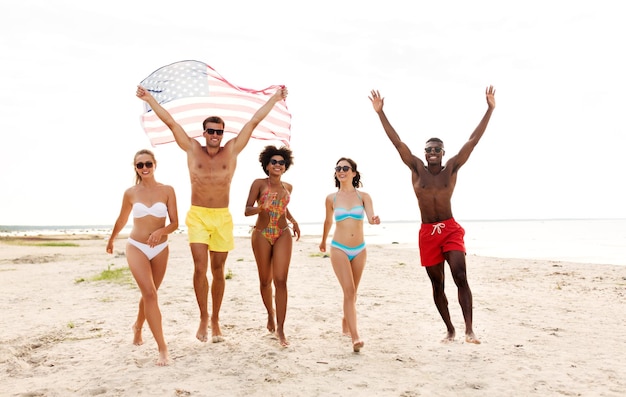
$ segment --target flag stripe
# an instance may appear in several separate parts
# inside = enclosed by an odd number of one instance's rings
[[[185,113],[187,112],[202,111],[204,115],[207,108],[218,111],[226,111],[246,114],[250,113],[254,114],[259,108],[249,106],[239,103],[231,103],[217,102],[208,98],[187,98],[170,102],[164,107],[171,113]],[[265,120],[269,120],[272,123],[280,124],[290,122],[290,115],[286,108],[276,105],[276,111],[267,116]],[[157,115],[152,111],[142,116],[145,121],[159,120]]]
[[[203,135],[203,131],[201,127],[203,121],[206,117],[203,115],[199,116],[192,116],[178,119],[178,122],[182,125],[194,125],[196,126],[185,130],[189,136],[195,138]],[[173,142],[173,137],[168,127],[161,123],[156,121],[152,123],[142,123],[143,128],[150,136],[155,135],[167,135],[171,137],[170,142]],[[289,140],[289,135],[278,131],[270,126],[264,125],[259,125],[255,130],[258,139],[263,134],[274,135],[280,140]],[[237,134],[249,120],[235,116],[229,117],[230,123],[225,128],[225,132]],[[271,136],[264,136],[265,139],[271,139]]]

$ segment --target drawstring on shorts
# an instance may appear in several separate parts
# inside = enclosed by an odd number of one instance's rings
[[[433,229],[431,233],[431,235],[434,235],[436,231],[439,234],[443,233],[442,232],[442,228],[445,228],[445,224],[440,222],[441,223],[433,224]]]

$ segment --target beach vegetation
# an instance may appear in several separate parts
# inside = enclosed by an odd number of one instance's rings
[[[50,241],[48,242],[42,242],[38,243],[26,244],[25,245],[39,246],[44,247],[79,247],[80,245],[76,243],[59,241],[53,242],[55,241]]]
[[[89,277],[89,281],[101,281],[112,282],[122,284],[133,284],[133,280],[132,275],[129,268],[126,266],[118,268],[111,268],[115,265],[110,263],[107,268],[97,275],[90,278]]]
[[[225,279],[227,280],[231,279],[235,276],[234,275],[231,269],[228,269],[227,274],[226,272]]]
[[[67,241],[51,240],[44,239],[38,238],[19,238],[19,239],[7,237],[0,237],[0,241],[7,244],[23,246],[51,247],[79,247],[80,245],[76,243]]]

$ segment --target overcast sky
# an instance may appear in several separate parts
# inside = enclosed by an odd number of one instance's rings
[[[189,58],[207,63],[234,85],[258,89],[281,83],[289,88],[287,103],[292,113],[292,147],[296,162],[283,178],[295,186],[289,209],[300,222],[323,222],[325,196],[334,190],[333,167],[340,156],[352,157],[357,163],[365,186],[382,221],[420,220],[409,172],[385,134],[367,96],[371,89],[378,89],[385,98],[385,112],[400,136],[418,156],[423,156],[423,143],[433,135],[443,139],[449,156],[457,152],[486,112],[485,86],[495,85],[497,105],[485,135],[460,173],[452,207],[456,219],[626,218],[622,152],[625,146],[626,64],[623,47],[626,28],[618,1],[542,1],[510,2],[494,1],[320,1],[305,3],[294,1],[110,1],[106,2],[27,0],[0,3],[0,66],[4,83],[0,95],[0,225],[112,225],[118,214],[124,190],[133,184],[133,154],[151,146],[139,123],[143,103],[134,96],[136,85],[159,67]],[[153,148],[158,160],[157,180],[175,186],[182,225],[191,199],[185,153],[172,143]],[[241,154],[233,182],[230,207],[236,223],[254,223],[243,215],[248,189],[254,179],[264,177],[257,155],[267,142],[253,141]]]

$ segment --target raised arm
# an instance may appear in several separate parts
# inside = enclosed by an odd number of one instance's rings
[[[457,155],[450,158],[447,164],[453,166],[453,172],[457,170],[466,163],[470,155],[479,141],[482,137],[486,129],[493,111],[495,108],[495,90],[493,86],[486,87],[486,99],[488,107],[486,112],[476,128],[475,129],[470,136],[469,140],[464,144]]]
[[[191,150],[193,142],[197,142],[194,139],[189,137],[180,124],[177,123],[167,110],[163,108],[149,92],[143,86],[138,86],[137,89],[136,96],[144,101],[148,104],[163,123],[165,123],[172,132],[177,143],[180,148],[186,151]]]
[[[236,156],[243,150],[249,141],[254,130],[263,119],[267,116],[278,101],[286,99],[288,92],[287,88],[283,86],[274,93],[262,107],[258,109],[251,119],[245,124],[237,136],[230,141],[233,146],[233,150]]]
[[[405,143],[401,141],[399,136],[388,120],[383,110],[384,103],[384,99],[377,90],[372,90],[369,98],[375,111],[378,115],[385,131],[388,137],[399,153],[402,160],[409,168],[414,169],[416,168],[418,164],[424,164],[422,160],[413,155],[411,151]]]

